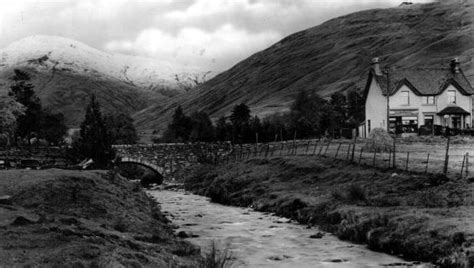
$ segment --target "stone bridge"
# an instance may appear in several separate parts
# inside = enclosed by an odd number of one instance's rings
[[[213,162],[225,155],[229,154],[232,149],[230,143],[196,143],[192,144],[176,143],[170,144],[144,144],[122,145],[114,145],[118,157],[121,163],[131,163],[144,166],[153,170],[166,178],[172,178],[174,173],[178,170],[197,162]]]

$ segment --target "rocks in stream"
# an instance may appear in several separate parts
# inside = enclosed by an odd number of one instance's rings
[[[195,234],[194,234],[190,232],[181,231],[177,233],[177,236],[181,238],[196,238],[200,236]]]
[[[316,233],[312,235],[311,234],[309,238],[315,239],[319,239],[323,237],[324,235],[324,233],[320,232],[318,232]]]

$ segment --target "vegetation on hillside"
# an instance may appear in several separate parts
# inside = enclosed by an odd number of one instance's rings
[[[170,123],[162,138],[155,141],[160,142],[196,142],[229,141],[237,143],[268,142],[278,140],[284,140],[296,138],[306,138],[326,135],[333,136],[340,136],[343,129],[348,129],[345,134],[350,137],[352,128],[356,128],[363,119],[363,105],[362,96],[355,91],[350,91],[347,96],[339,92],[333,94],[328,101],[316,94],[311,94],[306,91],[300,91],[295,97],[289,113],[271,115],[262,120],[257,116],[252,116],[249,107],[243,103],[234,106],[229,118],[220,117],[214,125],[205,112],[194,112],[191,116],[187,116],[180,106],[177,107]]]

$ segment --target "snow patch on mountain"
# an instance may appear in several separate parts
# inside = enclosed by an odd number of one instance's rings
[[[55,36],[36,35],[19,40],[0,50],[0,70],[4,68],[14,68],[24,66],[32,67],[42,71],[58,70],[83,75],[96,76],[100,78],[111,79],[116,79],[143,88],[176,88],[178,83],[174,80],[176,75],[182,73],[192,73],[197,71],[191,68],[185,70],[168,62],[141,57],[110,53],[101,51],[74,40]]]

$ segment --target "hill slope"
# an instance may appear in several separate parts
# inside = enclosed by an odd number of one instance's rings
[[[218,75],[190,93],[150,107],[136,114],[134,118],[141,129],[163,129],[178,102],[187,113],[200,109],[208,112],[214,117],[229,113],[234,105],[243,102],[249,105],[254,113],[262,115],[287,109],[295,93],[301,89],[311,90],[325,96],[337,91],[363,87],[371,58],[381,57],[383,65],[410,67],[447,65],[452,57],[460,57],[464,71],[470,80],[474,81],[474,66],[472,60],[474,53],[474,31],[473,27],[474,5],[472,1],[464,4],[454,1],[447,2],[393,8],[368,10],[333,19],[315,27],[291,35],[268,48],[249,57],[228,70]]]
[[[153,102],[165,99],[180,93],[177,85],[172,76],[176,73],[172,66],[164,62],[156,62],[150,59],[114,54],[105,53],[76,41],[60,37],[50,36],[32,36],[13,43],[0,51],[0,94],[4,94],[9,88],[14,69],[20,69],[29,73],[32,79],[31,83],[35,86],[35,90],[40,97],[44,106],[55,112],[59,111],[65,114],[68,125],[72,127],[78,126],[83,117],[84,109],[88,103],[90,94],[95,93],[106,112],[126,112],[131,114],[148,106]]]

